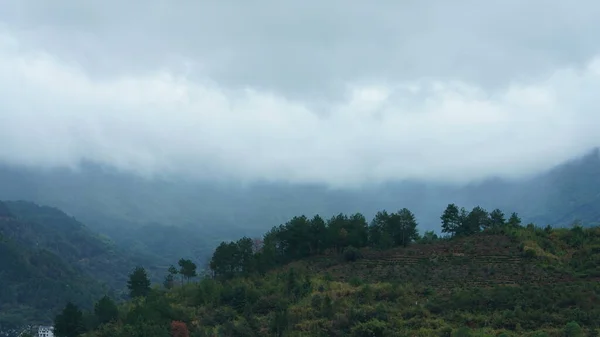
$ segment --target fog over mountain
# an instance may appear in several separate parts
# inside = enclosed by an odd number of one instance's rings
[[[306,1],[294,4],[272,1],[212,3],[182,0],[176,6],[162,0],[138,1],[6,1],[0,14],[0,200],[28,200],[61,209],[124,246],[162,254],[165,263],[179,256],[205,257],[220,240],[259,235],[294,216],[362,212],[369,218],[378,210],[409,207],[417,216],[421,230],[439,230],[439,214],[450,201],[469,208],[477,205],[519,212],[525,221],[566,226],[578,218],[586,223],[597,223],[598,154],[600,115],[600,46],[594,33],[600,29],[598,2],[526,1],[481,2],[468,0],[420,2]],[[583,155],[585,159],[556,167]]]
[[[110,1],[7,1],[3,1],[0,20],[0,161],[6,164],[39,168],[78,168],[82,162],[92,162],[144,177],[162,177],[229,182],[270,182],[319,184],[336,188],[367,187],[377,183],[414,179],[431,182],[464,183],[491,177],[517,178],[532,175],[585,153],[599,144],[600,71],[599,44],[594,34],[599,28],[600,3],[589,1],[572,4],[561,1],[507,1],[492,3],[472,1],[390,2],[305,1],[295,4],[272,1],[208,3],[182,0],[176,7],[159,0],[122,2]]]

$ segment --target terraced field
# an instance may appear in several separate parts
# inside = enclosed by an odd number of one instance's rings
[[[461,287],[484,287],[500,285],[513,285],[538,284],[572,281],[574,278],[556,266],[532,257],[525,257],[519,248],[519,243],[504,235],[481,234],[475,236],[449,241],[442,241],[432,244],[415,244],[405,248],[382,251],[368,249],[362,251],[363,258],[353,262],[340,262],[340,257],[324,256],[312,258],[305,266],[314,272],[327,273],[336,280],[347,281],[358,279],[365,281],[394,281],[406,283],[416,283],[440,290]]]

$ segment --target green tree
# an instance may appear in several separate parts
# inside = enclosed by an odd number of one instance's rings
[[[489,227],[490,221],[490,217],[487,211],[480,206],[476,206],[470,211],[472,212],[467,213],[466,217],[462,223],[460,227],[459,233],[462,235],[471,235],[481,231],[481,229]]]
[[[501,227],[505,225],[506,221],[504,213],[499,209],[494,209],[490,214],[490,227]]]
[[[392,217],[387,211],[383,210],[376,213],[369,227],[369,243],[372,247],[376,247],[382,249],[387,249],[392,247],[394,243],[393,238],[391,234],[388,230],[388,225],[390,222]]]
[[[459,209],[456,205],[452,203],[447,206],[441,217],[442,224],[441,229],[442,227],[442,233],[446,233],[451,236],[455,236],[458,232],[462,224],[461,218],[461,214],[459,213]]]
[[[175,280],[173,274],[167,274],[164,279],[163,281],[163,285],[165,289],[172,289],[175,285]]]
[[[315,215],[310,221],[309,227],[310,249],[311,255],[321,253],[326,249],[328,244],[327,239],[327,229],[325,221],[319,215]]]
[[[240,273],[244,275],[249,275],[255,271],[255,261],[256,261],[254,253],[254,241],[248,237],[244,237],[236,242],[237,250],[237,254],[236,259],[238,267]]]
[[[171,289],[174,287],[175,283],[175,276],[180,273],[179,272],[175,266],[171,265],[168,269],[168,273],[165,277],[165,278],[163,282],[163,286],[167,289]]]
[[[583,337],[583,331],[580,325],[576,322],[570,322],[565,325],[564,329],[564,333],[565,337]]]
[[[436,241],[439,239],[437,235],[434,231],[425,231],[421,239],[421,242],[426,243],[431,243]]]
[[[519,227],[521,224],[521,219],[518,215],[517,213],[513,212],[510,217],[508,221],[508,225],[512,227]]]
[[[83,314],[81,310],[77,306],[70,302],[68,302],[65,307],[61,313],[57,315],[54,321],[54,334],[58,337],[76,337],[85,332]]]
[[[178,264],[180,267],[179,272],[182,276],[182,284],[184,276],[187,279],[188,283],[190,279],[196,276],[197,276],[196,268],[197,268],[196,264],[194,263],[189,259],[185,259],[181,258],[178,262]]]
[[[95,304],[94,309],[94,313],[99,323],[102,324],[108,323],[117,320],[119,315],[119,311],[117,306],[115,302],[109,297],[105,295]]]
[[[151,288],[150,287],[150,281],[146,272],[143,267],[136,267],[133,272],[129,275],[129,279],[127,283],[127,286],[130,292],[130,297],[134,298],[147,296],[150,292]]]
[[[391,213],[384,223],[384,231],[388,233],[392,238],[395,246],[406,246],[411,242],[418,238],[417,223],[414,214],[405,207],[396,213]]]

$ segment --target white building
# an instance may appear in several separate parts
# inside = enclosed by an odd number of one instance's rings
[[[54,328],[51,326],[40,326],[38,329],[38,337],[54,337],[54,332],[53,334]]]

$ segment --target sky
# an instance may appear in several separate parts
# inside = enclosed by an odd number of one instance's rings
[[[358,1],[354,0],[257,1],[75,0],[0,0],[0,163],[48,168],[59,167],[76,168],[83,161],[92,161],[144,176],[169,175],[204,179],[259,180],[325,184],[331,186],[360,186],[393,180],[414,179],[449,182],[466,182],[493,176],[512,178],[534,174],[575,156],[581,155],[600,144],[600,39],[600,1],[509,0]]]

